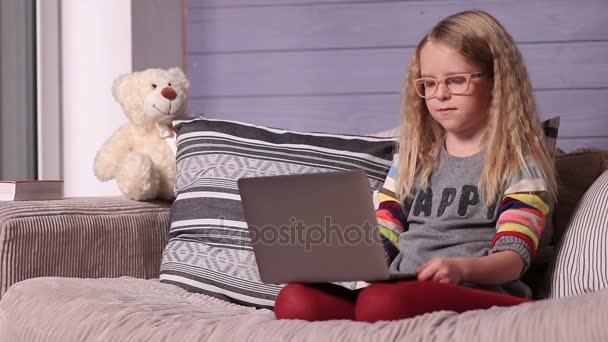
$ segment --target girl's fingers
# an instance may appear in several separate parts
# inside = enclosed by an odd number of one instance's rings
[[[416,269],[416,272],[418,276],[418,279],[421,280],[421,275],[423,275],[428,267],[428,262],[424,264]]]
[[[430,279],[435,275],[436,271],[434,266],[430,265],[428,266],[426,266],[422,271],[418,273],[418,280],[425,280]]]
[[[425,268],[427,268],[429,263],[427,261],[426,263],[420,266],[416,269],[416,273],[418,273],[418,274],[422,272]]]
[[[429,260],[422,265],[417,268],[416,273],[418,273],[418,274],[422,272],[430,266],[435,264],[434,259],[430,259],[432,260]]]

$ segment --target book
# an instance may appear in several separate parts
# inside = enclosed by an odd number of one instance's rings
[[[38,200],[45,200],[64,199],[64,182],[61,180],[8,180],[6,181],[0,181],[0,201]]]

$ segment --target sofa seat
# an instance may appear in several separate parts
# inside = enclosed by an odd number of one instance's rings
[[[11,287],[0,303],[0,341],[80,341],[84,340],[107,341],[229,341],[391,341],[395,340],[432,341],[608,341],[608,330],[604,327],[608,319],[608,290],[580,296],[538,301],[514,307],[470,311],[462,314],[448,311],[441,311],[397,321],[381,321],[374,324],[349,321],[308,322],[299,320],[276,320],[271,310],[259,310],[230,303],[201,294],[193,294],[172,285],[150,280],[123,277],[98,279],[50,278],[27,279]]]

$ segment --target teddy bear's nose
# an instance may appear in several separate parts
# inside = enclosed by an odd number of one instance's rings
[[[175,99],[177,97],[177,93],[170,87],[166,87],[162,89],[161,94],[164,97],[171,101]]]

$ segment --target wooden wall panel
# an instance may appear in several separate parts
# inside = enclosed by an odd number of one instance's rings
[[[608,2],[601,0],[568,1],[563,0],[455,1],[305,1],[214,1],[190,1],[187,21],[188,29],[187,46],[192,51],[204,52],[217,51],[244,51],[304,49],[403,46],[415,46],[423,35],[432,25],[448,15],[473,8],[480,8],[494,15],[509,31],[518,43],[552,42],[608,39],[608,30],[602,30],[607,18]]]
[[[559,115],[563,118],[557,145],[566,150],[592,146],[608,148],[608,31],[604,28],[608,19],[608,1],[599,0],[461,1],[406,1],[218,0],[186,0],[186,29],[187,73],[192,83],[190,109],[193,114],[205,113],[208,117],[232,119],[291,129],[359,134],[379,131],[393,127],[399,123],[399,91],[407,64],[414,47],[425,32],[440,19],[455,12],[472,8],[481,8],[496,16],[517,41],[526,61],[542,118]]]
[[[299,94],[385,93],[399,91],[403,80],[408,61],[413,52],[412,48],[385,49],[333,50],[313,51],[194,55],[189,58],[188,68],[189,76],[197,81],[192,84],[191,97],[244,96],[265,96]],[[608,41],[601,42],[552,43],[532,45],[525,45],[521,47],[522,54],[527,64],[533,88],[542,89],[608,88]]]

